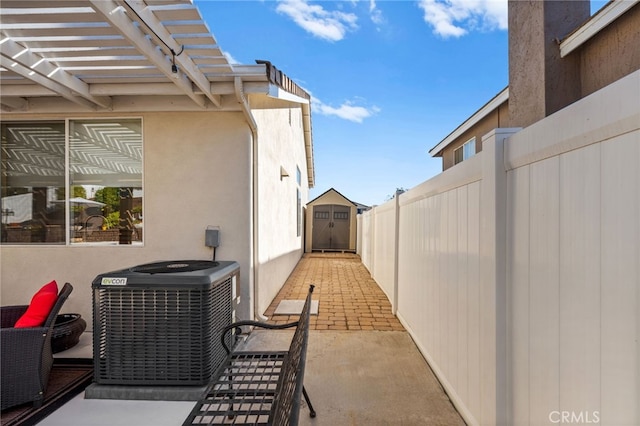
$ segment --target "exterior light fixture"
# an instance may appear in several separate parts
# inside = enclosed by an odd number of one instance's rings
[[[281,180],[286,177],[289,177],[289,174],[284,167],[281,166],[280,169],[280,178]]]
[[[176,53],[173,49],[170,49],[170,51],[172,55],[172,62],[171,69],[172,73],[177,74],[178,72],[178,68],[175,61],[176,56],[178,56],[183,53],[184,49],[184,46],[182,46],[180,52]]]

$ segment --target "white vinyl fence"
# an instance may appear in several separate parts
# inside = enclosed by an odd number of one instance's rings
[[[640,425],[640,178],[640,70],[525,129],[497,129],[484,137],[482,152],[383,205],[359,216],[359,249],[362,260],[391,301],[396,312],[468,424],[533,425],[564,424]]]

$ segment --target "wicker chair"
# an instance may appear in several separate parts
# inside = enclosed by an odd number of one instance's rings
[[[53,362],[51,343],[51,338],[56,317],[65,301],[74,288],[67,282],[59,293],[56,301],[43,326],[26,328],[13,328],[14,324],[26,310],[28,306],[8,306],[0,308],[1,326],[0,334],[1,382],[1,409],[33,401],[34,408],[42,405]]]

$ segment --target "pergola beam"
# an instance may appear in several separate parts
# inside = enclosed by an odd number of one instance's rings
[[[30,51],[4,34],[0,32],[0,48],[3,61],[4,67],[17,72],[16,64],[21,65],[23,72],[19,72],[23,77],[36,82],[35,75],[40,76],[38,82],[43,79],[50,80],[53,84],[46,86],[64,97],[63,93],[74,93],[82,97],[93,104],[109,109],[111,106],[111,99],[107,97],[97,97],[90,94],[89,85],[64,70],[57,67],[41,56]],[[54,87],[62,88],[62,91],[58,91]]]
[[[142,84],[130,83],[95,83],[91,85],[91,90],[94,95],[102,95],[119,96],[123,95],[132,96],[146,96],[163,95],[174,96],[183,95],[183,92],[175,84],[166,82],[168,83],[146,83]]]
[[[108,22],[124,37],[137,48],[139,52],[146,56],[151,63],[158,68],[159,71],[174,82],[181,90],[199,106],[204,109],[207,105],[204,96],[195,93],[190,79],[183,73],[179,69],[177,73],[173,73],[171,69],[171,64],[166,57],[135,24],[126,14],[124,7],[116,3],[112,0],[87,0],[96,12],[102,15],[104,19]]]
[[[21,84],[3,85],[1,91],[2,95],[2,99],[12,97],[14,98],[19,97],[27,98],[32,97],[56,96],[57,93],[47,88],[33,82],[35,84]]]
[[[123,0],[124,6],[130,9],[140,17],[144,23],[159,39],[160,43],[165,43],[176,53],[180,52],[181,48],[157,17],[151,12],[143,1],[139,0]],[[221,105],[220,96],[214,95],[210,90],[210,83],[207,78],[198,68],[188,55],[179,55],[174,57],[179,69],[183,71],[204,94],[218,109]]]
[[[43,86],[49,89],[68,100],[82,106],[96,111],[97,107],[95,103],[77,95],[68,87],[61,84],[53,80],[41,75],[34,71],[13,60],[12,58],[6,57],[3,53],[0,57],[0,66],[9,69],[25,78]]]

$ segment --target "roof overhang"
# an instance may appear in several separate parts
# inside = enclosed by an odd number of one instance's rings
[[[608,3],[587,21],[566,37],[560,43],[560,52],[562,58],[566,56],[581,46],[617,19],[623,14],[640,3],[640,0],[626,0],[622,1],[611,1]]]
[[[501,105],[509,99],[509,89],[508,87],[504,89],[459,126],[451,133],[428,152],[433,157],[440,155],[444,149],[458,138],[464,133],[494,111]]]

